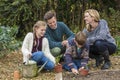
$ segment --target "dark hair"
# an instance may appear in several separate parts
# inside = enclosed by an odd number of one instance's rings
[[[79,31],[75,36],[75,38],[76,42],[80,45],[84,45],[86,41],[86,36],[83,32]]]
[[[49,10],[51,11],[46,12],[44,16],[44,19],[47,23],[47,20],[51,19],[52,17],[56,17],[56,14],[54,10]]]

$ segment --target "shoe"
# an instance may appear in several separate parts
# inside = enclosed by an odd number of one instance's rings
[[[109,61],[107,62],[105,62],[101,68],[102,70],[109,69],[111,66],[111,62]]]
[[[103,63],[104,59],[102,56],[98,56],[96,59],[96,67],[98,67]]]
[[[96,67],[98,67],[103,63],[104,59],[102,58],[103,59],[96,60]]]

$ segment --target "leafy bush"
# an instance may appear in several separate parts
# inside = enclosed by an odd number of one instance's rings
[[[0,45],[0,51],[7,50],[13,50],[18,48],[18,45],[19,47],[21,43],[15,39],[15,35],[17,31],[17,27],[9,27],[1,26],[0,29],[0,43],[1,47]]]
[[[115,38],[117,46],[117,52],[116,52],[119,56],[120,54],[120,36],[115,36]]]

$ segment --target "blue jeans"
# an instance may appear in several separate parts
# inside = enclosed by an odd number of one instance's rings
[[[107,50],[109,51],[109,55],[113,54],[114,52],[115,54],[116,49],[116,45],[115,45],[104,40],[96,40],[93,45],[90,45],[90,52],[89,57],[92,58],[93,58],[93,55],[100,55],[100,53],[102,53]]]
[[[45,57],[43,52],[41,51],[37,51],[39,52],[34,52],[31,57],[31,60],[33,60],[37,62],[37,65],[42,65],[47,61],[48,61],[44,67],[44,69],[48,70],[52,70],[54,68],[55,64],[46,57]]]
[[[81,66],[81,60],[77,60],[75,59],[74,58],[73,63],[74,68],[78,70]],[[69,64],[64,63],[66,64],[63,64],[63,68],[66,70],[71,71],[71,68],[67,65]]]

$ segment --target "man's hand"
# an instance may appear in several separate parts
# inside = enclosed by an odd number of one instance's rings
[[[67,40],[63,40],[65,41],[62,41],[62,45],[65,46],[67,46],[68,41]]]

